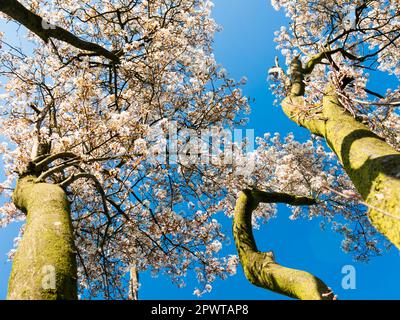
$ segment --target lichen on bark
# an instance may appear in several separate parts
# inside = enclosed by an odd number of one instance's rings
[[[246,189],[239,193],[235,209],[233,225],[233,233],[240,261],[247,279],[254,285],[297,299],[308,300],[331,300],[335,298],[331,290],[320,279],[309,273],[304,271],[283,267],[276,262],[272,252],[259,252],[257,248],[252,229],[252,213],[256,208],[260,202],[277,203],[286,203],[294,205],[310,205],[315,204],[315,200],[304,197],[299,197],[281,193],[270,193]]]
[[[70,214],[70,206],[64,190],[55,184],[43,183],[36,183],[37,176],[27,175],[19,178],[13,197],[14,204],[27,214],[26,226],[14,258],[9,282],[7,299],[16,300],[52,300],[61,299],[66,300],[77,299],[77,271],[73,233]]]
[[[303,68],[299,60],[295,59],[291,65],[292,75],[290,93],[281,103],[283,110],[288,117],[299,125],[309,130],[311,133],[325,138],[328,145],[337,156],[339,161],[368,206],[368,216],[373,226],[384,235],[395,245],[400,249],[400,153],[356,119],[342,106],[335,88],[331,84],[327,84],[321,107],[320,109],[308,108],[305,104],[304,95],[304,76],[312,71],[315,65],[321,61],[322,55],[318,55]]]

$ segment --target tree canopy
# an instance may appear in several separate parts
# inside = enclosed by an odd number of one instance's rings
[[[38,230],[44,223],[29,217],[44,214],[39,201],[50,205],[57,198],[60,215],[50,221],[56,226],[62,219],[65,241],[60,248],[76,255],[78,288],[81,297],[126,298],[130,295],[127,274],[135,281],[135,273],[148,270],[169,275],[179,286],[192,269],[202,286],[194,291],[199,295],[210,290],[213,280],[235,274],[240,261],[251,283],[294,297],[306,299],[335,297],[327,286],[313,275],[279,266],[271,255],[259,253],[251,233],[253,227],[277,214],[277,203],[287,203],[292,211],[291,218],[320,216],[333,223],[345,239],[342,247],[361,261],[381,252],[388,240],[400,247],[400,150],[399,87],[382,87],[378,93],[368,87],[378,72],[399,79],[400,12],[396,1],[271,1],[275,10],[284,9],[290,25],[276,32],[276,42],[285,60],[283,65],[277,60],[270,70],[271,88],[288,117],[311,132],[310,140],[298,143],[293,135],[284,136],[267,134],[257,139],[254,149],[250,140],[232,141],[234,129],[245,124],[251,105],[240,89],[247,80],[234,81],[215,59],[212,46],[218,26],[211,16],[212,2],[204,0],[26,1],[0,0],[1,18],[15,21],[28,29],[27,38],[34,49],[18,48],[0,39],[0,76],[5,79],[0,97],[0,136],[5,141],[0,145],[6,178],[0,186],[0,191],[9,201],[0,208],[0,224],[4,226],[14,221],[28,219],[21,231],[20,247],[29,251],[28,235],[42,236]],[[216,216],[222,212],[233,219],[233,233],[239,253],[221,257],[219,253],[226,237]],[[25,251],[12,252],[20,262]],[[11,279],[17,279],[17,266]]]

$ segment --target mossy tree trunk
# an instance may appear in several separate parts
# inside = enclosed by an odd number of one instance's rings
[[[283,110],[289,118],[312,133],[325,138],[328,145],[337,156],[344,169],[369,207],[368,215],[372,224],[395,245],[400,249],[400,153],[375,134],[366,126],[354,118],[341,104],[335,90],[332,85],[328,85],[322,102],[322,110],[315,111],[315,108],[307,108],[304,101],[304,78],[305,74],[312,72],[314,65],[320,61],[321,55],[310,61],[306,68],[302,67],[299,60],[295,60],[292,64],[292,71],[291,90],[290,94],[282,103]]]
[[[56,185],[45,183],[35,183],[37,176],[27,175],[19,179],[13,196],[14,204],[27,214],[26,227],[13,261],[12,269],[8,289],[8,299],[27,300],[34,300],[77,299],[77,272],[73,231],[71,222],[69,202],[63,189]]]
[[[333,300],[335,297],[331,290],[318,278],[307,272],[284,267],[275,262],[274,256],[272,252],[259,252],[257,248],[252,229],[252,212],[257,207],[260,202],[271,203],[285,203],[293,205],[310,205],[315,204],[315,200],[307,198],[278,193],[268,193],[255,190],[245,190],[240,192],[236,203],[233,226],[233,233],[240,260],[242,266],[246,277],[252,284],[293,298],[305,300]]]

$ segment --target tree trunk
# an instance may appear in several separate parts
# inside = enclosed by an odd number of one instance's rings
[[[8,289],[8,299],[33,300],[77,299],[77,272],[73,231],[71,222],[69,202],[63,189],[56,185],[44,183],[34,183],[37,177],[30,175],[19,178],[13,197],[14,204],[27,214],[26,227],[14,258]]]
[[[134,263],[130,268],[130,273],[129,290],[129,294],[128,299],[131,300],[138,300],[139,298],[138,294],[139,288],[139,275],[136,263]]]
[[[291,120],[308,129],[312,133],[324,137],[332,150],[337,156],[340,162],[357,189],[369,207],[368,215],[372,224],[394,244],[400,249],[400,153],[375,134],[367,127],[359,122],[343,108],[334,89],[328,86],[324,99],[321,113],[311,113],[305,114],[304,100],[302,96],[293,93],[283,101],[282,106],[284,111]]]
[[[254,238],[252,228],[252,212],[258,206],[259,202],[274,203],[286,203],[294,205],[310,205],[315,204],[315,200],[307,198],[278,193],[268,193],[255,190],[245,190],[240,192],[236,203],[233,227],[233,233],[240,260],[246,277],[252,284],[293,298],[305,300],[330,300],[335,299],[333,292],[318,278],[307,272],[284,267],[275,262],[274,256],[272,252],[263,253],[258,251]]]

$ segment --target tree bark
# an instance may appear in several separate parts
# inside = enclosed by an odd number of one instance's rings
[[[28,9],[16,0],[0,0],[0,12],[2,12],[19,23],[23,25],[42,39],[46,43],[52,38],[65,42],[79,49],[91,52],[104,57],[110,60],[115,64],[119,64],[120,62],[118,55],[95,43],[89,42],[79,38],[68,31],[60,27],[51,25],[45,21],[39,16]]]
[[[70,207],[64,190],[57,185],[44,183],[36,183],[37,176],[27,175],[19,179],[13,195],[14,204],[28,215],[24,233],[14,258],[8,289],[8,299],[15,300],[52,300],[61,299],[66,300],[77,299],[77,271],[74,240],[70,214]]]
[[[130,272],[129,291],[129,297],[128,295],[129,300],[138,300],[139,298],[138,292],[139,290],[139,274],[136,263],[134,263],[130,268]]]
[[[258,206],[259,202],[278,203],[286,203],[294,205],[310,205],[315,204],[315,200],[307,198],[278,193],[268,193],[255,190],[245,190],[240,192],[236,203],[233,226],[233,233],[240,260],[246,277],[252,284],[293,298],[305,300],[331,300],[335,298],[331,290],[319,279],[313,275],[304,271],[297,270],[284,267],[276,263],[272,252],[263,253],[258,251],[253,234],[252,227],[252,212]]]
[[[322,112],[305,114],[304,100],[302,96],[291,95],[282,102],[283,110],[291,120],[306,128],[312,133],[325,138],[328,145],[337,156],[344,169],[369,207],[368,215],[372,224],[395,245],[400,249],[400,153],[375,134],[367,127],[358,121],[348,112],[342,106],[334,89],[329,86],[323,99]]]

